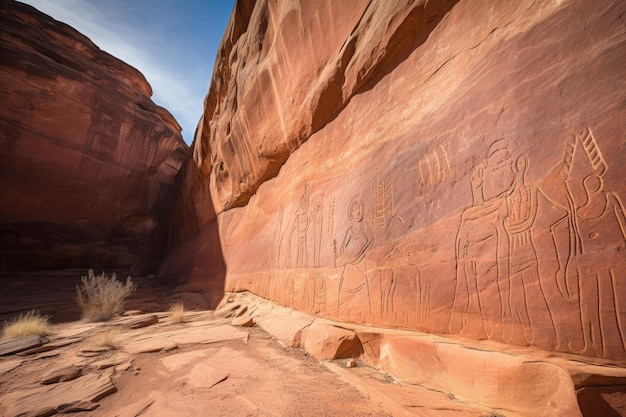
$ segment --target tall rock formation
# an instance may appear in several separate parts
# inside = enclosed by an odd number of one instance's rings
[[[157,264],[166,239],[162,224],[175,176],[189,150],[182,140],[180,127],[171,114],[151,101],[151,88],[141,73],[100,49],[87,38],[70,27],[18,2],[2,0],[0,6],[0,127],[1,134],[0,149],[0,269],[43,269],[61,267],[124,267],[139,271]]]
[[[614,0],[399,1],[256,1],[238,1],[222,43],[192,152],[180,177],[169,251],[160,273],[183,277],[198,287],[234,291],[247,290],[290,307],[328,318],[462,336],[622,361],[626,356],[626,83],[626,2]]]

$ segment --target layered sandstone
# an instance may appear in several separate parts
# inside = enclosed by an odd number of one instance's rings
[[[297,2],[238,1],[221,47],[192,154],[180,179],[180,189],[187,192],[170,227],[197,225],[170,242],[172,249],[162,272],[184,276],[201,286],[238,291],[247,290],[295,309],[338,320],[456,335],[621,361],[626,357],[626,288],[625,145],[626,3],[618,1],[414,1]],[[194,253],[194,264],[174,262]]]
[[[151,101],[151,87],[140,72],[98,48],[89,39],[68,26],[18,2],[2,0],[0,15],[0,127],[3,133],[0,145],[0,269],[26,268],[41,269],[60,267],[122,267],[140,270],[157,263],[165,242],[163,216],[167,208],[174,179],[189,149],[182,140],[180,127],[171,114]]]

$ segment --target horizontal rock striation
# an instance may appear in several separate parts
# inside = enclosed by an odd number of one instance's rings
[[[139,71],[101,50],[86,37],[70,27],[18,2],[2,0],[0,23],[0,132],[0,269],[44,269],[60,267],[132,268],[136,271],[156,266],[166,240],[163,218],[170,200],[174,178],[189,150],[181,138],[181,128],[171,114],[151,101],[152,89]]]
[[[508,1],[494,2],[447,1],[238,1],[223,40],[191,155],[178,181],[179,201],[170,228],[182,232],[171,242],[164,270],[208,288],[252,292],[292,308],[332,319],[441,333],[608,359],[622,363],[626,355],[626,231],[625,139],[626,3],[618,1]]]

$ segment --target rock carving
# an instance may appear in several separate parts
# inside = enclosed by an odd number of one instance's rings
[[[371,311],[370,290],[368,281],[366,255],[374,243],[374,236],[364,218],[364,207],[361,195],[357,194],[351,199],[348,210],[348,214],[350,221],[350,226],[347,230],[340,248],[338,264],[344,264],[339,284],[338,301],[338,307],[340,311],[346,311],[351,319],[362,319],[362,317],[355,317],[351,314],[360,310],[358,308],[352,309],[349,305],[361,306],[368,305],[371,317]]]

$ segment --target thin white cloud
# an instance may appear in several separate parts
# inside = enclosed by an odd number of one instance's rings
[[[141,11],[133,6],[133,2],[121,0],[111,0],[95,2],[88,0],[22,0],[54,18],[71,26],[88,37],[103,50],[138,69],[146,78],[153,88],[153,100],[170,111],[182,127],[185,140],[190,143],[193,138],[195,127],[203,110],[203,100],[207,90],[210,76],[210,68],[200,77],[180,72],[185,64],[175,65],[167,63],[159,44],[164,40],[158,38],[158,34],[147,34],[132,25],[133,13],[135,18],[141,18]],[[198,73],[202,71],[190,71]]]

